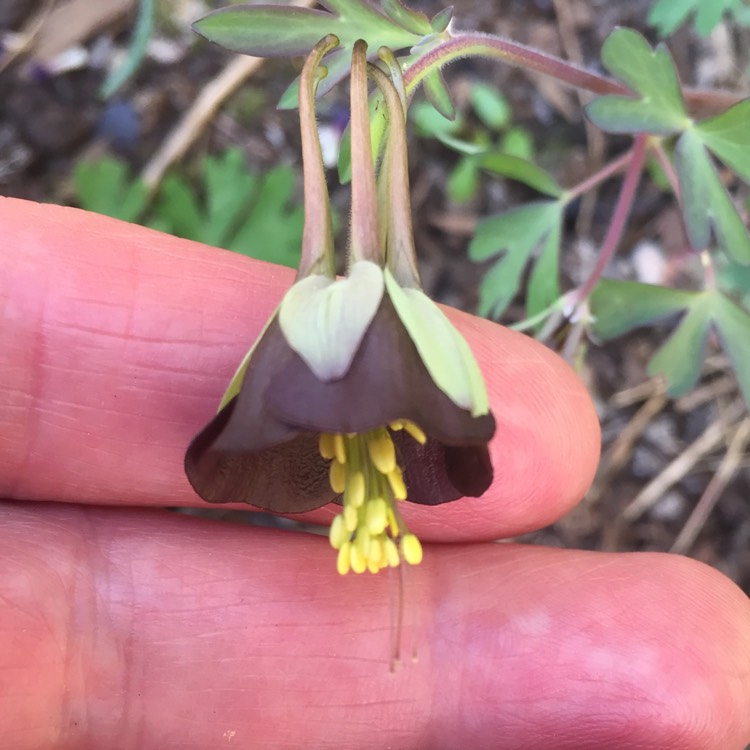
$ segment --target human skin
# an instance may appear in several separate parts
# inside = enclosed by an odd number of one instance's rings
[[[451,311],[484,371],[498,428],[491,447],[496,480],[485,496],[434,507],[403,505],[407,525],[426,543],[423,564],[406,570],[405,657],[394,673],[389,670],[392,605],[398,577],[336,574],[335,555],[324,537],[199,519],[158,510],[165,506],[208,507],[191,490],[182,472],[182,456],[192,436],[211,416],[234,369],[293,279],[290,271],[81,211],[0,198],[0,498],[0,747],[10,750],[112,748],[421,748],[740,750],[750,741],[750,606],[743,592],[718,572],[689,559],[661,554],[608,554],[491,543],[554,522],[578,501],[593,478],[599,451],[599,425],[586,391],[565,364],[534,341],[485,321]],[[325,524],[336,511],[326,507],[303,517]]]

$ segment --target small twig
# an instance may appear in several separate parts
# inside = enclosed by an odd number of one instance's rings
[[[591,489],[586,497],[585,502],[590,505],[598,501],[611,480],[625,465],[632,455],[634,445],[651,422],[664,408],[669,400],[663,383],[659,379],[656,383],[656,390],[652,391],[650,396],[637,411],[607,450],[602,457],[597,477]]]
[[[19,57],[29,50],[32,46],[43,26],[47,17],[54,6],[55,0],[46,0],[44,4],[41,8],[24,27],[20,35],[20,43],[12,49],[6,51],[6,54],[0,62],[0,74],[6,69]]]
[[[741,466],[750,438],[750,417],[745,417],[737,427],[716,473],[712,478],[672,546],[670,552],[685,554],[693,544],[723,492],[739,470]]]
[[[214,115],[223,104],[263,63],[265,59],[243,55],[235,55],[217,76],[205,86],[191,107],[173,129],[142,171],[141,176],[151,194],[155,192],[168,169],[186,153],[210,122]],[[301,7],[311,7],[315,0],[302,0],[295,4]]]
[[[633,522],[653,506],[667,490],[688,474],[698,461],[702,459],[720,444],[726,433],[728,423],[739,418],[745,411],[745,404],[735,403],[718,419],[709,426],[704,433],[663,469],[661,473],[648,483],[625,508],[622,513],[623,520]]]
[[[181,158],[198,138],[227,98],[233,94],[249,76],[253,74],[265,61],[260,58],[241,55],[235,55],[219,74],[205,86],[191,107],[171,131],[165,140],[143,169],[141,176],[151,194],[155,192],[169,167]]]
[[[650,398],[663,389],[663,384],[660,378],[653,378],[636,385],[622,390],[616,393],[611,397],[610,402],[611,406],[615,408],[622,408],[630,406]]]

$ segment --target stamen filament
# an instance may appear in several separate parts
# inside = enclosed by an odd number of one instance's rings
[[[410,564],[417,564],[423,558],[418,538],[408,531],[395,503],[407,498],[407,490],[391,433],[387,426],[361,434],[324,434],[319,437],[320,454],[331,462],[329,472],[331,488],[342,497],[343,510],[333,519],[329,533],[330,544],[339,551],[336,569],[343,575],[351,570],[359,574],[367,570],[374,573],[386,567],[396,567],[403,560]],[[393,430],[403,430],[419,443],[426,439],[424,432],[418,426],[408,420],[400,419],[388,426]]]

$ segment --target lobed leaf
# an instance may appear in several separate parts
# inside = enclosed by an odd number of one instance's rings
[[[682,395],[693,387],[698,380],[711,324],[710,312],[711,304],[711,293],[704,292],[699,294],[673,334],[651,359],[648,366],[648,372],[650,376],[662,375],[666,378],[669,396],[676,397]]]
[[[744,264],[750,263],[750,237],[702,142],[702,135],[694,129],[687,129],[677,142],[675,153],[675,165],[680,183],[685,223],[692,246],[700,251],[710,244],[713,230],[717,242],[732,259]]]
[[[704,144],[731,169],[743,178],[746,182],[750,183],[750,98],[738,103],[719,115],[696,125],[695,129]]]
[[[597,126],[606,131],[618,133],[634,133],[645,132],[660,135],[667,135],[681,131],[690,124],[673,60],[667,48],[660,44],[654,51],[642,35],[631,29],[619,28],[612,32],[606,39],[602,49],[602,61],[608,70],[633,90],[637,97],[610,95],[597,98],[586,107],[586,114]]]
[[[637,282],[608,279],[602,279],[595,288],[590,298],[590,307],[594,317],[593,330],[598,338],[606,340],[616,337],[634,329],[676,314],[693,304],[700,293]]]
[[[551,250],[552,245],[559,243],[560,224],[562,219],[563,204],[558,201],[541,201],[526,204],[480,222],[469,246],[469,257],[475,261],[482,261],[503,253],[502,257],[491,271],[484,276],[480,289],[479,314],[495,318],[500,317],[517,293],[520,286],[522,272],[535,250],[545,243],[551,235],[557,238],[544,246],[544,254],[550,253],[546,262],[556,257],[557,249]],[[535,295],[535,301],[546,296],[539,280]],[[545,271],[557,280],[557,269],[544,265]]]
[[[549,173],[534,163],[518,156],[496,152],[483,155],[479,163],[481,167],[495,174],[523,183],[541,193],[557,198],[563,195],[564,191],[561,187]]]
[[[724,350],[730,358],[745,401],[750,407],[750,314],[725,296],[717,292],[713,308],[713,318],[716,330]]]

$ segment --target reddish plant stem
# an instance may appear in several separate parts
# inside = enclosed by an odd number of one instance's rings
[[[611,221],[596,263],[590,275],[579,289],[576,295],[579,301],[586,300],[599,280],[614,254],[621,239],[627,219],[633,204],[636,191],[644,165],[648,136],[644,134],[636,136],[631,158]]]
[[[656,155],[657,159],[669,182],[672,191],[679,202],[681,199],[681,190],[678,177],[674,166],[667,155],[660,141],[654,138],[650,143],[650,147]]]
[[[631,149],[616,159],[601,168],[584,180],[566,191],[565,196],[567,201],[569,202],[592,189],[607,179],[628,166],[632,160],[634,151],[635,150]]]
[[[615,80],[586,70],[557,57],[502,37],[475,32],[456,32],[453,36],[438,45],[417,60],[404,71],[404,80],[408,91],[412,92],[425,76],[432,70],[463,57],[480,56],[498,60],[550,76],[564,83],[600,95],[613,94],[633,96],[633,92]],[[733,92],[685,88],[683,94],[688,105],[703,111],[722,111],[740,101],[743,97]]]

